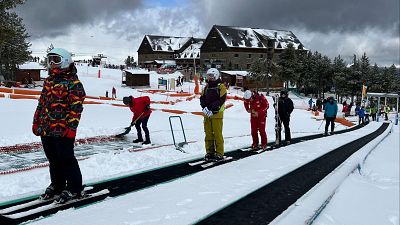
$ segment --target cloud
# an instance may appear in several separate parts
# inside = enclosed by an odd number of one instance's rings
[[[305,0],[301,1],[287,0],[281,0],[277,1],[273,0],[221,0],[217,1],[211,0],[193,1],[196,6],[202,8],[206,24],[221,24],[241,26],[247,26],[250,24],[254,27],[262,27],[274,29],[297,26],[303,27],[310,31],[329,32],[333,30],[344,31],[348,31],[363,30],[367,27],[378,27],[383,29],[392,28],[394,24],[399,24],[399,2],[394,0],[382,0],[378,3],[374,0],[351,1],[345,0],[338,0],[334,1],[324,0]]]
[[[95,25],[100,21],[107,20],[120,13],[140,8],[142,5],[142,0],[120,0],[116,1],[102,0],[70,0],[66,1],[62,0],[28,0],[25,4],[17,7],[16,11],[23,19],[29,33],[33,38],[39,38],[47,36],[56,36],[66,34],[71,31],[68,29],[73,25],[85,25],[90,24]]]
[[[335,1],[323,0],[306,0],[302,1],[288,0],[273,1],[269,0],[176,0],[172,1],[162,0],[153,1],[149,0],[123,0],[119,1],[99,0],[71,1],[55,0],[28,0],[26,4],[18,8],[18,14],[23,17],[28,28],[35,51],[44,51],[53,39],[57,39],[57,43],[82,51],[82,44],[88,49],[84,52],[108,52],[116,58],[123,58],[136,52],[145,34],[162,35],[205,37],[213,24],[274,29],[291,30],[303,43],[307,48],[313,51],[318,51],[332,58],[340,54],[346,59],[354,54],[360,55],[365,51],[372,62],[385,65],[393,63],[397,64],[400,60],[399,51],[399,2],[395,0],[382,0],[378,3],[374,0],[339,0]]]

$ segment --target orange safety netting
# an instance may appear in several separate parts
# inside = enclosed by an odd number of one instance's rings
[[[350,121],[344,118],[337,118],[336,117],[335,122],[341,123],[343,125],[350,127],[354,126],[356,124],[354,124]]]
[[[34,143],[20,144],[9,146],[4,146],[0,147],[0,153],[24,152],[34,151],[39,150],[42,146],[41,142],[32,142]],[[82,144],[100,143],[105,142],[116,140],[119,139],[114,136],[97,136],[95,137],[78,139],[75,141],[75,145]]]

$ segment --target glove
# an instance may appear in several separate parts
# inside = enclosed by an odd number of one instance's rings
[[[74,139],[76,135],[76,131],[75,131],[71,129],[66,129],[63,136],[71,139]]]
[[[146,105],[144,109],[146,111],[150,110],[150,105]]]
[[[202,110],[205,116],[206,115],[207,117],[211,117],[213,114],[212,110],[211,112],[206,106],[205,108],[202,109],[204,110]]]
[[[39,136],[40,136],[40,133],[38,124],[33,124],[32,127],[32,131],[34,135]]]
[[[258,117],[258,112],[256,111],[252,111],[252,116],[254,117]]]

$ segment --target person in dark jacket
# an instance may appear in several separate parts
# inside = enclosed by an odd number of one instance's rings
[[[280,92],[280,96],[278,99],[278,111],[280,122],[278,125],[279,126],[279,130],[281,130],[281,123],[283,123],[285,131],[285,140],[287,144],[290,144],[291,138],[291,136],[289,124],[290,120],[290,116],[293,111],[294,107],[293,102],[288,96],[288,91],[285,89]],[[279,143],[281,143],[281,140],[279,140]]]
[[[200,99],[200,105],[201,105],[204,117],[205,145],[206,151],[205,160],[222,160],[224,155],[224,141],[222,133],[223,123],[223,118],[225,106],[225,103],[227,92],[226,88],[222,82],[220,78],[220,74],[218,70],[214,68],[210,68],[207,72],[206,78],[207,84],[203,90]]]
[[[49,77],[45,79],[43,87],[33,119],[32,131],[36,136],[40,136],[45,154],[49,162],[49,166],[51,183],[47,188],[45,193],[39,197],[46,200],[54,198],[57,203],[64,203],[74,198],[81,196],[83,188],[82,185],[82,177],[78,162],[74,155],[74,146],[75,138],[81,115],[83,108],[83,102],[86,96],[83,85],[78,79],[77,72],[71,57],[71,53],[61,48],[53,48],[47,55],[47,60],[49,71]]]
[[[150,116],[152,112],[150,108],[150,99],[148,96],[144,96],[135,98],[131,96],[128,96],[123,98],[123,103],[128,106],[133,113],[133,117],[130,126],[135,126],[135,127],[137,131],[137,139],[132,142],[134,143],[138,143],[142,142],[142,144],[151,144],[149,131],[147,125]],[[145,141],[143,141],[143,139],[140,125],[142,125],[142,127],[145,133]]]
[[[324,107],[325,108],[324,117],[325,121],[326,119],[325,130],[325,135],[328,135],[328,131],[329,125],[331,126],[331,130],[330,134],[332,135],[334,133],[335,121],[338,110],[338,107],[336,102],[333,97],[330,97],[326,100],[328,100]]]

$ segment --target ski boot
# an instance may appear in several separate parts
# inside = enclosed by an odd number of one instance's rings
[[[204,158],[205,161],[213,161],[215,157],[214,158],[214,154],[210,153],[207,153]]]
[[[148,139],[142,143],[143,145],[150,144],[151,144],[151,141]]]
[[[133,143],[138,143],[143,142],[143,139],[139,138],[135,140],[133,140]]]
[[[56,204],[63,204],[71,200],[72,199],[80,198],[82,195],[82,193],[74,193],[67,190],[62,191],[61,193],[55,201]]]
[[[60,194],[60,191],[57,191],[54,187],[54,186],[50,184],[47,188],[46,187],[45,193],[41,194],[39,198],[42,200],[47,200],[51,199]]]
[[[217,161],[216,162],[224,160],[224,156],[222,156],[218,154],[217,153],[214,157],[213,161]]]

